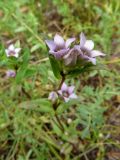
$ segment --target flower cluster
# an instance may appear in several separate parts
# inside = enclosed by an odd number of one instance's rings
[[[47,40],[45,41],[49,49],[49,54],[53,56],[55,60],[51,63],[54,73],[54,69],[55,69],[55,73],[57,69],[61,76],[69,74],[70,74],[75,71],[82,71],[78,69],[91,66],[96,65],[96,57],[101,56],[105,56],[105,54],[100,51],[96,50],[94,50],[94,42],[91,40],[87,40],[83,32],[80,35],[80,43],[78,44],[72,44],[75,42],[75,38],[70,38],[65,41],[61,36],[57,34],[55,35],[53,40]],[[74,93],[74,86],[67,86],[64,82],[61,87],[61,89],[56,92],[54,92],[54,91],[50,93],[48,99],[55,103],[58,98],[60,98],[67,102],[71,99],[77,98],[77,97]],[[54,62],[57,64],[56,66],[54,63]],[[81,72],[77,72],[78,74]],[[90,62],[90,66],[89,64]],[[50,58],[51,60],[51,57]],[[63,75],[62,74],[63,72]]]
[[[80,37],[80,44],[78,45],[74,45],[71,49],[70,46],[75,40],[75,38],[70,38],[65,41],[64,40],[60,35],[56,34],[54,38],[54,40],[46,40],[46,43],[50,50],[49,49],[49,53],[53,55],[55,58],[56,59],[63,60],[66,67],[67,66],[71,66],[76,65],[77,61],[89,62],[93,64],[94,66],[96,63],[96,57],[99,56],[105,56],[105,54],[97,50],[93,50],[94,46],[94,42],[91,40],[87,40],[83,32],[82,34],[81,32]]]
[[[19,53],[21,50],[21,48],[14,48],[16,47],[12,44],[6,49],[5,50],[6,56],[9,57],[14,57],[18,58],[19,57]],[[16,76],[16,72],[13,70],[7,70],[6,72],[6,76],[7,78],[14,77]]]
[[[52,101],[54,103],[58,98],[59,97],[65,101],[66,102],[67,102],[71,99],[76,99],[77,97],[77,96],[74,92],[74,88],[76,87],[72,86],[67,86],[66,83],[63,83],[61,87],[61,89],[56,92],[54,92],[54,91],[50,93],[48,99]]]

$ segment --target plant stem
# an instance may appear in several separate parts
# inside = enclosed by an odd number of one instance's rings
[[[57,114],[55,112],[55,116],[58,123],[62,131],[64,132],[64,128]]]
[[[58,90],[62,88],[61,87],[63,83],[65,80],[65,75],[62,71],[61,74],[62,78],[60,84],[58,88]]]
[[[53,104],[53,107],[55,111],[55,116],[58,123],[62,131],[64,132],[64,128],[57,114],[56,115],[56,110],[58,107],[60,103],[57,103]],[[62,85],[65,80],[65,75],[62,71],[61,74],[62,78],[58,88],[58,90],[60,90]]]

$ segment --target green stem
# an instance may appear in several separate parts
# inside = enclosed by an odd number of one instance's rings
[[[65,75],[62,71],[61,74],[62,78],[60,84],[58,88],[58,90],[60,90],[62,85],[65,80]]]
[[[58,123],[62,131],[64,132],[64,128],[57,114],[55,112],[55,116]]]

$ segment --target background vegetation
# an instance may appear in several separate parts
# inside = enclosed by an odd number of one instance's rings
[[[57,160],[120,160],[120,44],[120,4],[119,0],[104,0],[100,1],[96,0],[19,0],[1,0],[0,3],[0,160]],[[72,102],[62,105],[58,108],[57,112],[65,130],[64,132],[59,128],[51,104],[47,99],[49,92],[55,88],[59,82],[53,75],[49,61],[47,57],[48,53],[44,40],[48,38],[52,38],[56,33],[59,33],[66,38],[70,36],[77,36],[79,40],[79,34],[81,31],[85,32],[88,38],[94,40],[97,47],[106,54],[106,58],[98,60],[104,65],[105,70],[93,70],[95,71],[83,75],[78,78],[74,79],[71,78],[68,82],[76,84],[76,90],[79,97],[76,105],[73,105]],[[10,60],[6,60],[4,49],[10,44],[15,42],[20,43],[22,50],[19,60],[15,63],[14,59]],[[15,79],[5,79],[5,71],[14,65],[13,64],[17,65],[19,69]]]

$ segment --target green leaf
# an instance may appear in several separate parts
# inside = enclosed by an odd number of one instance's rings
[[[78,67],[74,69],[69,71],[68,74],[71,78],[71,76],[74,77],[75,77],[81,74],[90,70],[93,66],[94,65],[88,64],[87,65],[80,67]]]
[[[23,60],[23,64],[27,63],[29,61],[30,53],[29,49],[27,48],[25,48],[24,53],[22,57]]]
[[[81,134],[81,138],[84,138],[82,139],[86,138],[90,138],[90,130],[87,126],[82,132]]]
[[[76,99],[71,99],[70,101],[66,103],[66,102],[63,103],[59,105],[59,106],[56,111],[57,114],[61,114],[65,111],[70,107],[73,105],[77,104],[78,103],[80,102]]]
[[[52,121],[52,126],[55,133],[60,136],[62,135],[62,131],[61,130],[58,126],[57,124]]]
[[[55,77],[59,79],[60,77],[60,70],[61,72],[60,66],[57,60],[51,55],[49,57],[52,68],[53,72],[55,76]]]
[[[31,52],[33,52],[40,48],[40,44],[39,43],[35,45],[31,48]]]
[[[27,69],[24,76],[26,78],[34,76],[36,74],[36,70],[33,68],[29,69]]]
[[[28,74],[27,70],[28,72],[27,66],[28,68],[29,56],[30,56],[29,52],[30,54],[29,49],[26,48],[22,57],[23,62],[20,67],[18,71],[15,79],[16,81],[16,83],[20,83],[25,77],[26,73]]]
[[[27,64],[23,64],[25,65],[22,65],[18,71],[16,76],[15,79],[15,80],[17,84],[21,82],[25,76],[25,75],[27,68]]]

